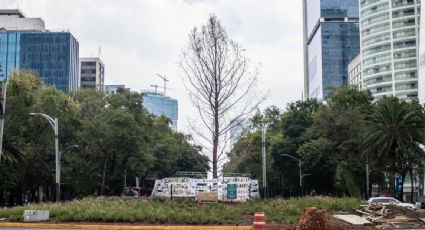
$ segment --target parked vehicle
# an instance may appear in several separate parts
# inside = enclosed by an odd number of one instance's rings
[[[410,203],[404,203],[394,198],[390,197],[375,197],[369,199],[368,202],[369,205],[373,203],[376,203],[384,205],[394,205],[399,207],[403,207],[409,209],[415,210],[417,209],[415,205]]]

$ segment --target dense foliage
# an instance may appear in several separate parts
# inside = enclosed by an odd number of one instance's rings
[[[33,74],[26,72],[14,73],[8,85],[7,105],[5,121],[4,151],[0,168],[0,205],[22,204],[25,200],[32,201],[51,200],[54,196],[54,170],[55,164],[53,131],[45,118],[28,116],[32,112],[44,113],[59,119],[59,136],[60,150],[62,151],[73,145],[79,145],[78,149],[73,148],[63,154],[61,175],[62,179],[62,198],[68,199],[90,195],[119,195],[123,192],[126,181],[127,186],[135,186],[137,177],[143,187],[152,187],[152,178],[174,175],[178,171],[208,171],[208,159],[199,154],[200,149],[190,144],[190,137],[182,134],[173,132],[170,128],[168,119],[164,117],[153,117],[142,105],[142,94],[124,91],[111,95],[106,95],[99,91],[91,90],[82,90],[68,95],[52,87],[47,87]]]
[[[423,106],[415,101],[404,101],[394,97],[387,97],[375,102],[367,91],[360,91],[353,87],[346,86],[339,88],[335,88],[329,97],[324,102],[320,103],[315,100],[300,101],[289,104],[286,110],[282,111],[275,107],[268,108],[261,114],[255,115],[251,120],[251,126],[239,140],[228,155],[230,160],[225,167],[226,171],[231,172],[250,173],[261,181],[261,135],[259,127],[263,124],[270,124],[267,136],[267,175],[268,193],[273,196],[291,196],[300,194],[298,167],[297,162],[284,155],[289,155],[302,160],[304,193],[360,197],[366,197],[371,194],[366,194],[366,160],[369,165],[370,171],[370,184],[380,185],[389,194],[394,194],[394,179],[396,175],[404,179],[409,172],[412,177],[420,172],[424,152],[422,147],[425,136],[425,112]]]

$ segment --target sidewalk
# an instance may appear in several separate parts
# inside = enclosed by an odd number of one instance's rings
[[[60,224],[38,223],[18,223],[0,222],[0,228],[6,227],[9,228],[23,228],[46,229],[92,229],[115,230],[125,230],[123,229],[132,230],[250,230],[254,229],[250,226],[148,226],[126,225],[107,225],[85,224]]]

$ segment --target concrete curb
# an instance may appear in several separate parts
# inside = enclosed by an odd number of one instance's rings
[[[154,226],[120,225],[104,225],[92,224],[94,225],[88,224],[59,224],[37,223],[0,223],[0,227],[24,228],[45,229],[92,229],[115,230],[250,230],[254,229],[250,226]]]

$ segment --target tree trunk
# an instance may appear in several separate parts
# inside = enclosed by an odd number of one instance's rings
[[[104,164],[102,176],[102,182],[101,189],[101,193],[102,197],[104,195],[105,181],[106,175],[106,171],[108,160],[109,159],[106,159]]]
[[[396,197],[396,193],[395,188],[396,190],[395,183],[396,166],[396,164],[395,160],[393,160],[392,165],[392,169],[389,182],[389,191],[386,193],[388,193],[390,197]]]
[[[397,196],[397,199],[403,202],[404,202],[404,184],[406,176],[407,173],[403,173],[401,176],[402,180],[401,178],[401,190],[399,196],[398,198]]]
[[[212,161],[213,167],[213,179],[218,178],[218,146],[218,137],[214,136],[213,139],[213,154],[212,152],[213,157]]]

